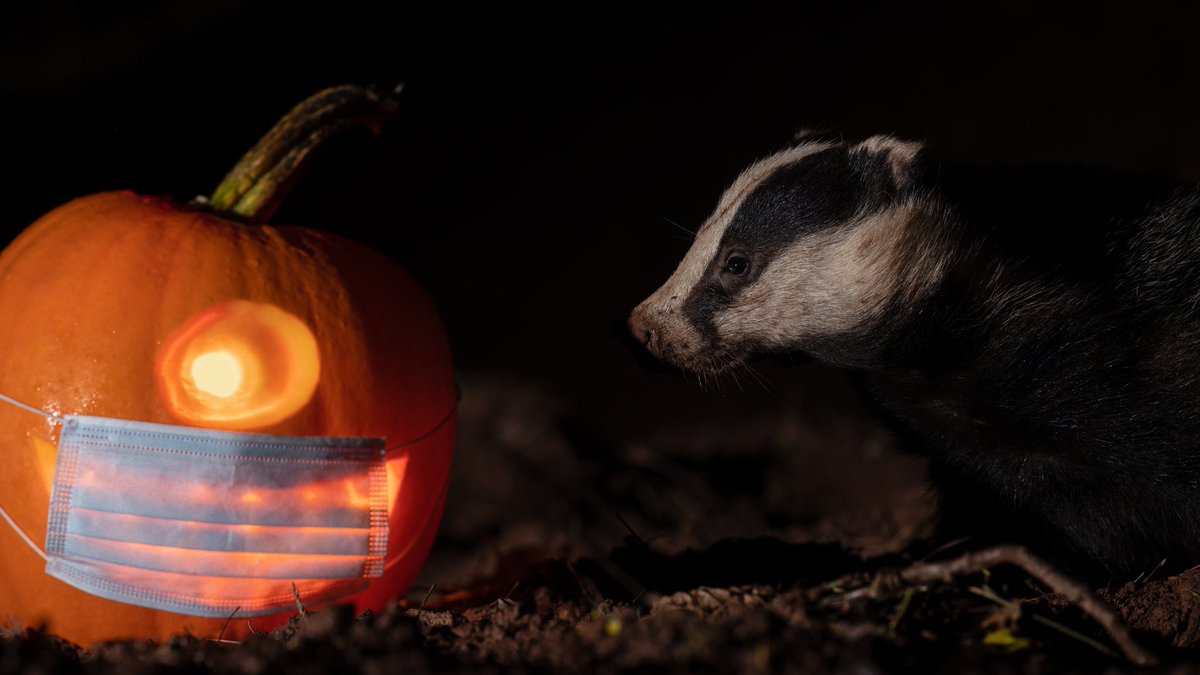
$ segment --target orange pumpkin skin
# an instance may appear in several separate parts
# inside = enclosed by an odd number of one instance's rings
[[[344,600],[359,610],[378,610],[409,587],[432,546],[446,493],[454,436],[455,385],[448,343],[433,304],[407,273],[379,253],[332,235],[307,229],[246,225],[127,191],[86,196],[58,208],[31,225],[0,256],[0,392],[55,414],[93,415],[168,424],[183,424],[164,407],[155,378],[155,353],[176,328],[205,308],[233,300],[268,303],[295,315],[311,328],[320,353],[320,379],[312,398],[292,416],[255,432],[285,435],[385,436],[389,447],[417,441],[390,459],[389,569],[363,592]],[[62,637],[84,645],[123,637],[159,639],[185,632],[202,637],[216,637],[226,622],[152,610],[93,597],[44,574],[44,562],[0,521],[0,621],[45,626]],[[56,427],[36,415],[0,404],[0,503],[35,542],[44,542]],[[253,619],[254,629],[267,629],[288,619],[288,613]],[[246,622],[234,619],[224,631],[227,638],[246,633]]]

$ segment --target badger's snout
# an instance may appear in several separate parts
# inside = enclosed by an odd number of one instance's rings
[[[653,355],[658,358],[662,358],[660,341],[659,337],[661,333],[643,303],[634,309],[628,320],[628,326],[634,340],[640,344]]]
[[[713,371],[713,364],[709,363],[710,357],[716,350],[715,346],[705,341],[695,326],[674,301],[660,302],[661,292],[649,298],[634,309],[627,322],[632,339],[659,361],[687,371]]]

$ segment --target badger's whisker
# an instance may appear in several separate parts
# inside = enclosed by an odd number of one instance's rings
[[[756,383],[760,385],[764,391],[773,395],[773,392],[769,386],[769,382],[766,377],[762,375],[759,371],[746,361],[742,361],[739,365],[743,368]]]
[[[687,228],[683,226],[677,222],[665,216],[661,216],[659,217],[671,224],[694,239],[696,235],[696,232]]]
[[[737,388],[738,391],[742,391],[741,384],[735,373],[731,372],[723,371],[718,376],[724,382],[732,386]]]

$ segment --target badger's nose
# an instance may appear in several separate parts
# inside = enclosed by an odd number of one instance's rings
[[[660,356],[658,332],[648,318],[647,313],[640,305],[632,313],[628,321],[628,325],[634,339],[640,343],[649,351],[656,356]]]

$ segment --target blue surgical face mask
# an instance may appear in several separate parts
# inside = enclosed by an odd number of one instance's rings
[[[47,573],[88,593],[120,602],[202,617],[255,616],[276,613],[294,606],[296,592],[308,603],[329,600],[361,590],[370,578],[383,575],[388,541],[388,487],[383,438],[290,437],[228,432],[87,416],[54,417],[1,395],[0,399],[62,423],[44,552]],[[0,507],[0,515],[37,551],[37,547]]]

